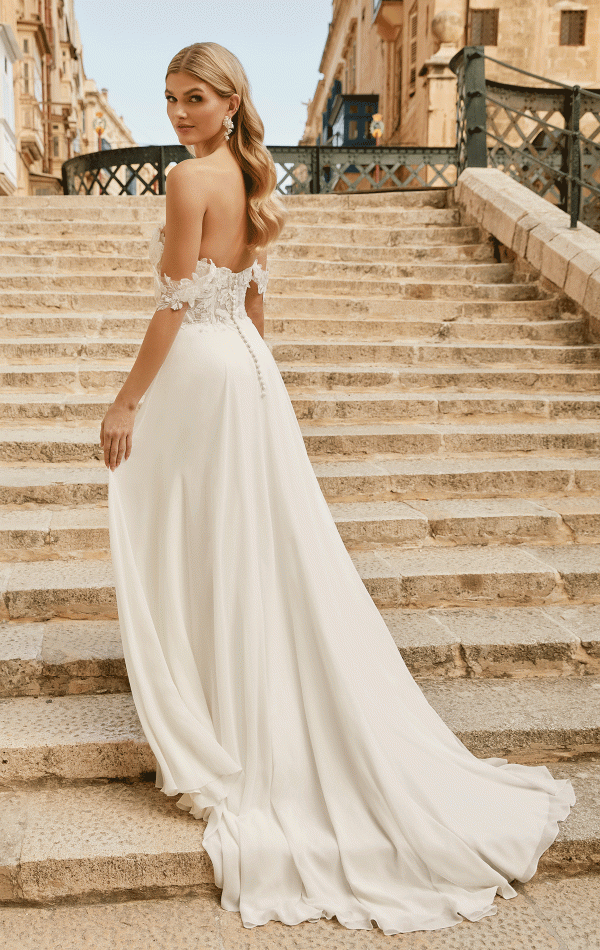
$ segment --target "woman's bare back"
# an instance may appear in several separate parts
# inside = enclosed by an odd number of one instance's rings
[[[239,272],[251,266],[256,258],[256,253],[247,244],[247,198],[243,174],[237,161],[230,153],[220,150],[216,161],[212,155],[201,158],[185,160],[189,171],[192,165],[201,178],[204,192],[208,192],[206,207],[202,224],[202,237],[197,259],[209,258],[219,267],[226,267],[235,272]]]

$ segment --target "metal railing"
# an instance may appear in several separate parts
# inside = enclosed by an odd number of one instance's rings
[[[450,66],[457,76],[457,160],[459,173],[466,167],[498,167],[569,214],[571,227],[575,228],[579,220],[600,231],[600,132],[600,93],[552,80],[513,66],[485,54],[484,46],[464,47],[451,59]],[[486,79],[485,65],[486,60],[506,69],[542,82],[548,86],[520,86]]]
[[[278,178],[277,189],[281,194],[296,194],[400,190],[416,188],[452,187],[457,181],[456,152],[455,147],[386,147],[350,148],[327,146],[268,146],[269,151],[275,164]],[[164,194],[166,173],[170,165],[191,157],[185,146],[151,146],[109,150],[76,156],[62,165],[63,188],[64,194]]]
[[[467,167],[498,167],[569,214],[572,228],[581,220],[600,232],[600,93],[541,77],[486,55],[483,46],[468,46],[459,51],[449,63],[457,78],[456,121],[456,146],[442,148],[390,146],[351,147],[319,146],[268,146],[278,175],[277,190],[283,194],[301,194],[388,191],[453,187],[460,172]],[[187,159],[191,154],[181,145],[108,150],[74,157],[63,164],[63,189],[66,194],[164,194],[168,165]],[[546,85],[542,86],[516,86],[486,78],[485,60]]]

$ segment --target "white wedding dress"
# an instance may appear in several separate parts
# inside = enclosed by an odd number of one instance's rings
[[[108,475],[110,541],[124,654],[135,706],[156,761],[156,785],[169,797],[183,793],[176,806],[207,822],[203,838],[224,909],[239,912],[245,928],[279,920],[288,925],[334,917],[346,928],[372,930],[374,921],[386,935],[442,928],[496,914],[495,895],[515,897],[510,880],[529,881],[576,800],[571,782],[554,778],[548,768],[475,757],[436,713],[412,677],[344,545],[314,473],[287,390],[271,352],[244,309],[245,292],[252,279],[265,291],[268,275],[257,263],[238,274],[203,258],[191,280],[160,278],[161,232],[157,229],[149,246],[159,307],[190,305],[168,355],[146,393],[135,419],[131,456]]]

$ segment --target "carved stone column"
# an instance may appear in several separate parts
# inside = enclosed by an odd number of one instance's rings
[[[427,140],[422,144],[430,146],[454,146],[456,139],[456,76],[449,68],[448,64],[458,48],[456,44],[463,32],[463,22],[455,11],[445,10],[438,13],[432,21],[432,31],[440,45],[437,52],[425,63],[423,68],[426,78],[425,82],[427,93],[428,110],[427,125]]]

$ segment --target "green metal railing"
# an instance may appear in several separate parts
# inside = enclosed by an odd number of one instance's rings
[[[462,48],[451,61],[450,66],[457,76],[457,161],[459,173],[466,167],[498,167],[569,214],[571,227],[575,228],[579,220],[600,231],[600,125],[600,93],[548,79],[510,65],[486,54],[483,46]],[[547,84],[547,86],[520,86],[486,79],[485,61]]]
[[[483,46],[468,46],[459,51],[449,63],[457,78],[456,121],[456,147],[395,147],[269,146],[278,176],[277,190],[283,194],[380,191],[395,191],[414,188],[450,188],[465,167],[498,167],[569,214],[572,228],[581,220],[600,232],[600,92],[547,79],[486,55]],[[74,157],[63,164],[63,187],[65,194],[164,194],[166,173],[170,164],[190,158],[190,153],[181,145],[108,150]],[[485,60],[546,85],[520,86],[486,78]]]
[[[278,175],[277,190],[283,194],[290,194],[399,190],[411,188],[453,187],[457,177],[455,148],[421,147],[385,147],[351,148],[327,146],[268,146]],[[190,158],[190,153],[182,146],[151,146],[109,150],[77,156],[62,165],[64,194],[164,194],[166,173],[169,165]]]

